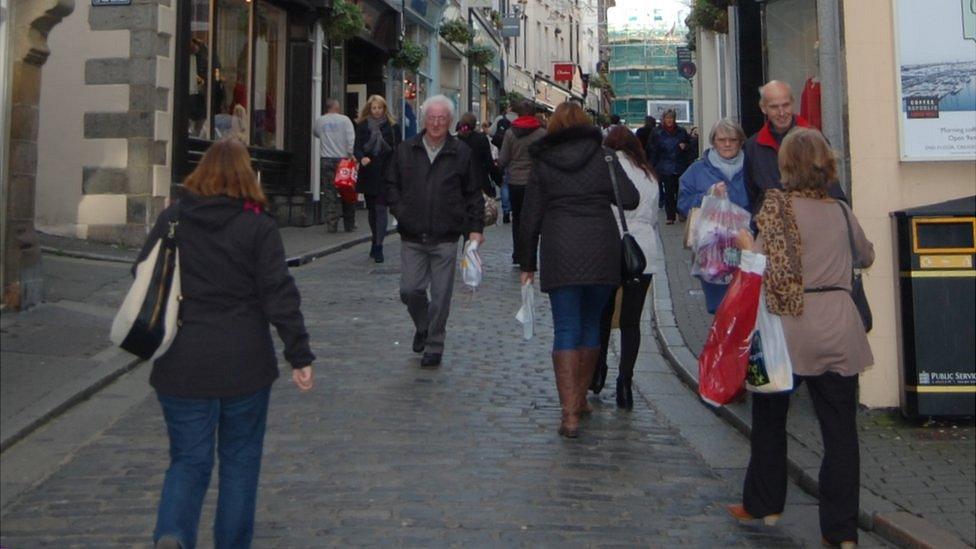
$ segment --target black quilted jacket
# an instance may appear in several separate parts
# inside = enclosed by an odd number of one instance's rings
[[[619,184],[622,204],[625,209],[635,209],[639,201],[639,194],[612,152],[602,146],[602,135],[599,129],[589,126],[569,128],[546,136],[529,148],[533,159],[533,167],[521,212],[518,248],[521,269],[529,273],[537,270],[537,248],[541,235],[541,290],[546,292],[562,286],[586,284],[602,284],[619,285],[621,280],[620,249],[620,234],[611,210],[614,196],[609,169],[604,156],[611,155]]]

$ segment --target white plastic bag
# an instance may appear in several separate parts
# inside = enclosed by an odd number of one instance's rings
[[[464,283],[474,289],[480,285],[483,277],[483,267],[481,258],[477,251],[479,246],[478,242],[469,240],[465,243],[461,261],[462,279]]]
[[[522,285],[521,290],[521,296],[522,300],[520,308],[514,317],[523,325],[523,337],[527,340],[531,339],[533,335],[534,321],[534,292],[532,283],[527,283]]]
[[[760,296],[758,314],[746,379],[746,389],[752,392],[773,393],[793,390],[793,373],[792,364],[785,338],[781,317],[768,311],[763,292]]]

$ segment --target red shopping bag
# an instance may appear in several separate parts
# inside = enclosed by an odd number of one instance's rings
[[[357,168],[357,162],[353,159],[341,159],[336,169],[334,181],[334,185],[343,201],[347,203],[353,203],[357,202],[356,184],[358,175]]]
[[[766,260],[764,255],[743,251],[739,269],[735,272],[728,290],[715,316],[699,359],[699,393],[702,399],[714,406],[721,406],[733,401],[743,392],[753,333],[756,325],[758,306]]]

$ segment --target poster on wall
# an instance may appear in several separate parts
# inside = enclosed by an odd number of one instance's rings
[[[976,0],[896,0],[895,32],[898,61],[899,120],[901,159],[905,161],[955,161],[976,160]]]

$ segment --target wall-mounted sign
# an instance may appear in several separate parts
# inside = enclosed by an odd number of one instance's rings
[[[658,120],[662,120],[664,112],[670,110],[674,110],[676,114],[676,123],[691,123],[690,102],[685,100],[647,100],[647,115],[653,116]]]
[[[91,6],[116,6],[129,5],[131,4],[131,0],[91,0]]]
[[[901,159],[905,161],[976,161],[976,31],[976,3],[971,0],[931,0],[925,3],[914,0],[896,0],[895,32],[898,63],[899,122]]]
[[[574,77],[575,65],[571,63],[558,63],[554,64],[553,79],[557,81],[572,81]]]
[[[503,17],[502,20],[501,36],[504,38],[511,37],[516,37],[520,36],[521,25],[519,16],[512,16],[508,17]]]

